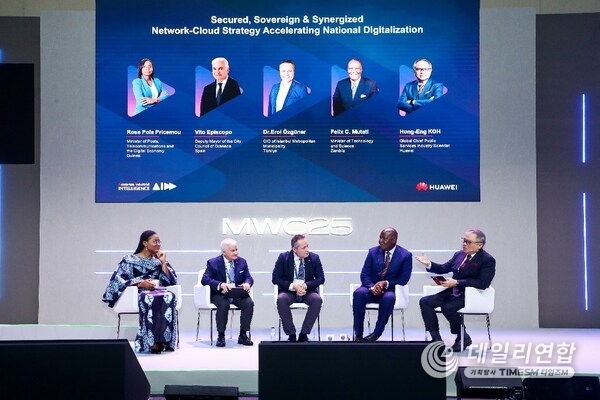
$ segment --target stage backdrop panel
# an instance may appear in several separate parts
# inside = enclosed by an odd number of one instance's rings
[[[600,328],[600,272],[595,263],[600,257],[600,142],[597,136],[600,112],[600,77],[599,73],[570,74],[574,66],[584,64],[586,71],[600,71],[600,54],[596,51],[600,32],[600,13],[589,14],[543,15],[537,16],[537,125],[536,130],[538,162],[537,168],[538,206],[537,222],[538,234],[539,283],[540,327],[553,328]]]

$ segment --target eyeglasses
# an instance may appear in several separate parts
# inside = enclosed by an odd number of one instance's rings
[[[431,70],[433,68],[415,68],[413,69],[417,72],[422,72]]]
[[[480,241],[471,241],[464,238],[461,238],[461,241],[465,244],[469,245],[475,243],[483,243]]]
[[[162,243],[162,241],[158,240],[151,240],[153,241],[149,242],[155,245],[161,245]]]

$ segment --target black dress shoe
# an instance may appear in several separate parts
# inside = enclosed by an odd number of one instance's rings
[[[161,354],[163,347],[162,343],[155,343],[150,349],[151,354]]]
[[[379,339],[380,335],[376,335],[375,333],[371,333],[363,339],[362,338],[362,342],[367,342],[371,343],[375,342]]]
[[[461,350],[461,338],[457,337],[454,343],[451,348],[453,352],[461,352],[465,350],[466,348],[472,344],[472,340],[469,335],[465,333],[464,342],[464,346]]]
[[[246,334],[240,334],[238,338],[238,344],[240,344],[246,346],[251,346],[254,344]]]
[[[295,332],[294,334],[292,334],[288,335],[288,341],[291,342],[296,342],[297,340]]]
[[[298,338],[298,342],[309,342],[309,340],[307,336],[307,334],[301,333],[300,333]]]
[[[224,336],[222,337],[218,337],[216,344],[216,347],[225,347],[226,345],[225,337]]]
[[[355,342],[362,342],[363,340],[363,336],[361,335],[356,335],[354,339]]]

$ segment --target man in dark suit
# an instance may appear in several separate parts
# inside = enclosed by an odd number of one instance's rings
[[[335,116],[349,109],[354,107],[377,94],[379,90],[376,82],[368,78],[362,76],[363,67],[361,61],[357,59],[351,59],[348,63],[347,69],[349,77],[339,81],[336,86],[333,96],[333,115]]]
[[[270,91],[269,98],[268,115],[273,115],[277,112],[300,100],[301,100],[309,94],[307,86],[299,82],[294,79],[295,73],[295,64],[290,60],[286,60],[280,63],[279,68],[281,81],[273,85]]]
[[[443,84],[435,81],[431,79],[432,67],[431,62],[425,59],[418,59],[413,64],[413,69],[416,79],[406,84],[402,92],[398,101],[398,108],[408,114],[430,103],[443,95]]]
[[[325,283],[324,271],[319,257],[316,253],[310,252],[308,242],[304,235],[297,234],[291,240],[291,251],[282,253],[278,256],[272,275],[272,282],[278,286],[277,310],[284,330],[290,342],[306,342],[314,324],[319,315],[323,301],[318,291],[319,286]],[[290,305],[296,302],[301,302],[309,305],[299,335],[296,339],[296,329],[293,322]]]
[[[201,281],[202,285],[208,285],[211,289],[211,302],[216,305],[216,322],[218,334],[216,347],[225,347],[225,332],[227,324],[230,304],[237,306],[241,311],[240,322],[240,331],[237,343],[248,346],[254,345],[248,335],[253,314],[254,303],[249,293],[254,282],[249,270],[246,260],[238,256],[238,246],[235,240],[226,237],[221,243],[222,255],[207,260],[207,267]]]
[[[219,57],[212,60],[212,72],[213,76],[216,80],[203,88],[200,107],[200,115],[203,115],[241,94],[241,90],[237,81],[229,76],[230,70],[228,60],[222,57]]]
[[[427,267],[427,271],[439,274],[453,273],[452,277],[440,282],[446,289],[434,295],[425,296],[420,299],[420,307],[426,330],[430,333],[433,341],[443,341],[440,334],[438,321],[435,308],[440,307],[450,326],[451,333],[457,335],[451,350],[461,352],[473,342],[465,330],[464,348],[461,348],[461,342],[460,331],[461,319],[457,311],[465,306],[464,292],[466,287],[474,287],[478,289],[485,289],[490,286],[495,274],[496,260],[483,249],[486,242],[486,236],[481,230],[473,229],[466,231],[462,239],[462,251],[456,252],[450,260],[443,264],[431,262],[425,254],[415,258]]]
[[[375,342],[382,334],[394,307],[395,301],[395,285],[407,285],[412,271],[412,254],[407,250],[397,244],[397,232],[394,228],[388,227],[381,231],[379,239],[379,246],[370,248],[361,271],[360,277],[362,285],[353,292],[353,308],[355,341]],[[364,319],[367,303],[379,303],[378,316],[375,328],[372,333],[363,338]]]

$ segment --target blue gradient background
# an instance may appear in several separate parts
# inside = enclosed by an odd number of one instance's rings
[[[347,2],[310,0],[300,3],[259,4],[239,1],[108,1],[97,2],[96,131],[96,202],[271,202],[480,201],[479,138],[479,1],[432,0],[406,4],[388,0],[376,0],[352,6]],[[419,35],[271,35],[248,36],[236,35],[151,35],[151,27],[215,27],[209,22],[212,15],[221,17],[252,16],[365,16],[364,26],[423,26],[426,33]],[[444,84],[448,91],[444,96],[414,113],[401,118],[396,107],[399,93],[401,65],[411,66],[414,60],[422,57],[429,59],[435,67],[431,78]],[[156,77],[177,89],[177,95],[133,117],[127,115],[127,92],[130,85],[125,71],[145,56],[153,60]],[[210,61],[219,55],[229,59],[232,76],[244,90],[242,95],[202,117],[196,115],[198,69],[210,72]],[[292,59],[296,65],[296,79],[310,87],[312,92],[301,104],[267,118],[262,113],[269,69],[276,70],[283,59]],[[364,76],[377,81],[380,91],[374,98],[336,117],[331,117],[331,94],[339,69],[345,74],[347,60],[355,57],[362,60]],[[161,144],[174,144],[175,148],[162,155],[144,155],[141,159],[126,158],[126,129],[151,129],[182,130],[181,136],[159,136]],[[399,153],[399,129],[442,129],[437,142],[450,144],[451,148],[408,153]],[[263,154],[263,129],[305,129],[304,138],[316,139],[316,145],[291,145],[275,154]],[[233,130],[232,138],[241,140],[241,144],[230,149],[194,154],[194,129]],[[345,153],[330,153],[330,129],[369,129],[373,145],[359,145]],[[170,191],[117,191],[120,182],[170,182],[178,186]],[[457,191],[416,191],[418,182],[459,185]]]

